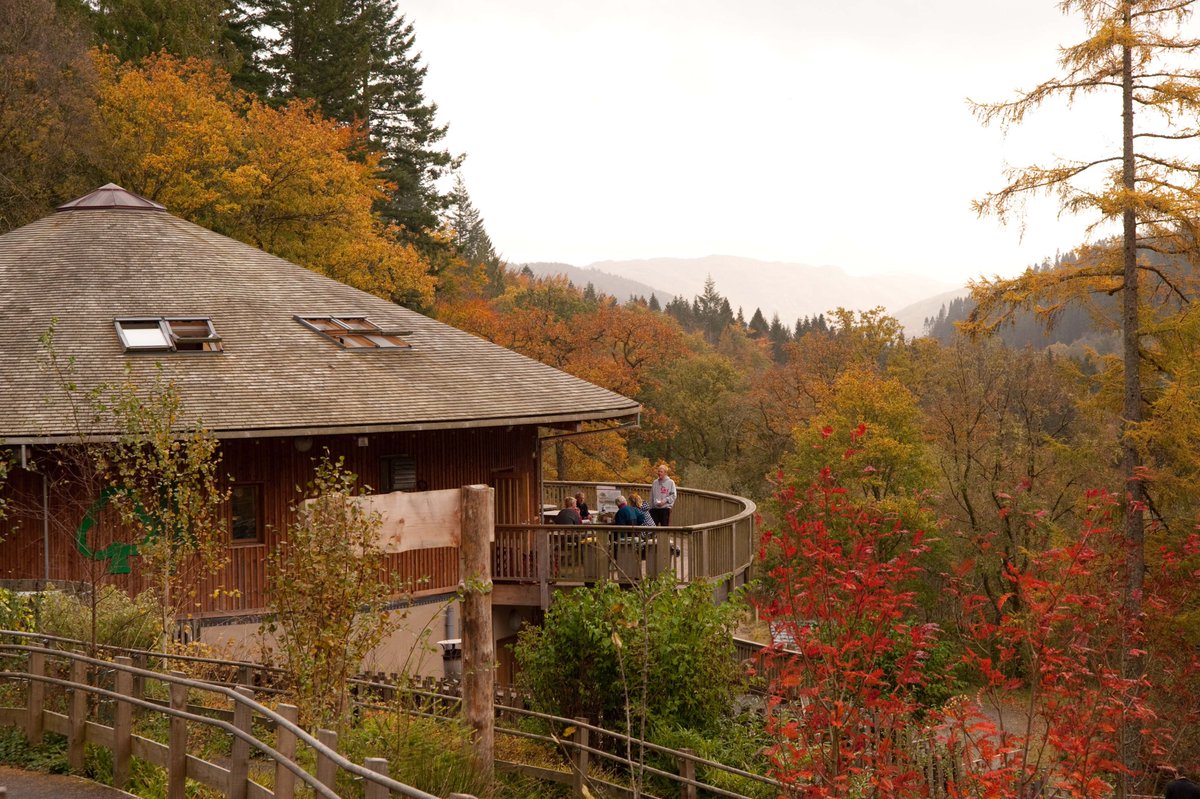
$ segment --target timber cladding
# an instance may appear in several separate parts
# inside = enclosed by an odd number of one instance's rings
[[[497,524],[535,521],[541,500],[537,493],[537,427],[517,426],[336,436],[239,438],[221,441],[221,469],[234,493],[224,510],[230,538],[228,563],[220,573],[201,576],[195,615],[211,619],[257,613],[266,606],[269,589],[264,560],[281,539],[294,517],[292,507],[313,475],[313,462],[327,450],[333,458],[344,457],[346,467],[373,489],[438,490],[483,483],[495,488]],[[38,470],[15,469],[0,490],[8,502],[8,516],[0,521],[0,580],[61,583],[114,584],[132,593],[144,588],[136,557],[128,548],[133,532],[121,529],[114,512],[102,506],[104,485],[84,474],[86,460],[55,448],[27,448],[26,457]],[[411,551],[389,556],[390,572],[398,588],[420,595],[454,591],[459,581],[459,553],[455,547]],[[43,514],[43,496],[50,513]]]

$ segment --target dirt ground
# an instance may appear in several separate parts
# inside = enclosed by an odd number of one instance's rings
[[[7,789],[6,799],[131,799],[131,795],[78,777],[30,772],[5,766],[0,766],[0,786]]]

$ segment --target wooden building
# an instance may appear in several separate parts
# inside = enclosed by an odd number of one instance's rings
[[[540,433],[575,428],[585,421],[636,422],[638,403],[401,307],[170,215],[162,206],[110,184],[0,238],[0,439],[17,466],[1,489],[10,509],[0,526],[0,580],[42,583],[89,581],[97,573],[134,591],[138,584],[137,558],[105,546],[107,517],[93,488],[80,488],[57,453],[84,434],[101,438],[113,432],[81,424],[62,376],[45,368],[47,346],[38,340],[52,327],[58,362],[71,365],[76,399],[89,388],[133,379],[147,385],[159,372],[178,387],[188,417],[199,421],[221,441],[221,472],[228,475],[229,563],[223,573],[209,576],[209,586],[228,589],[216,596],[207,590],[195,616],[205,626],[253,621],[267,603],[264,558],[288,527],[291,506],[312,472],[313,458],[327,449],[377,491],[432,490],[484,483],[495,488],[497,524],[526,523],[540,518]],[[391,556],[395,576],[412,584],[418,598],[452,594],[458,583],[458,551],[440,548]]]

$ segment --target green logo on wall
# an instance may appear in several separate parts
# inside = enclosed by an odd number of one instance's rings
[[[88,544],[88,534],[95,524],[100,513],[108,504],[112,497],[124,490],[118,487],[109,487],[104,489],[96,500],[85,513],[76,531],[75,542],[78,552],[86,558],[109,561],[108,574],[127,574],[131,572],[129,559],[138,555],[137,544],[122,542],[114,542],[99,550],[92,550]],[[148,526],[152,524],[152,520],[139,503],[134,510],[139,519]]]

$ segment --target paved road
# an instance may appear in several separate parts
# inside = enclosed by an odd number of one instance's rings
[[[0,787],[7,787],[7,799],[130,799],[131,795],[78,777],[46,774],[31,772],[0,765]]]

